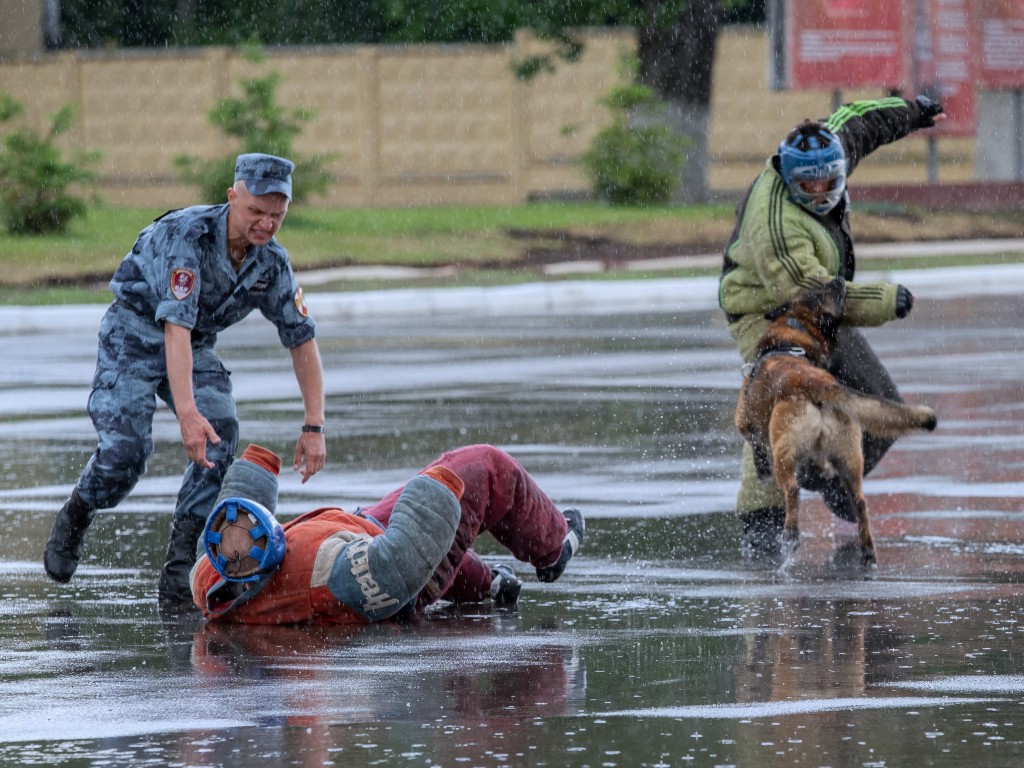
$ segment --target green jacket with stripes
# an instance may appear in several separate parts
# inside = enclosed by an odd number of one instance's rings
[[[853,243],[848,223],[849,195],[830,212],[820,217],[789,200],[787,188],[778,169],[778,158],[774,155],[754,182],[738,207],[737,223],[726,248],[719,290],[719,303],[731,323],[749,314],[761,314],[790,300],[798,292],[841,275],[847,282],[848,293],[843,322],[856,326],[876,326],[895,319],[897,285],[883,282],[863,283],[854,282],[855,262]],[[925,124],[918,103],[891,96],[885,99],[854,102],[841,107],[825,121],[826,127],[839,137],[846,151],[848,178],[862,158],[879,147],[904,137]]]

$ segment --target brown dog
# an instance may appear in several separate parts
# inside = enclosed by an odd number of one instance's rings
[[[933,430],[938,422],[933,410],[924,406],[912,406],[856,392],[840,384],[825,368],[845,302],[846,286],[840,277],[764,315],[771,322],[757,345],[754,362],[747,368],[735,417],[736,427],[752,447],[758,474],[764,480],[772,476],[785,497],[785,517],[781,543],[784,555],[791,556],[799,544],[798,512],[800,487],[819,491],[825,482],[838,486],[847,498],[852,517],[858,524],[863,564],[875,564],[875,552],[862,489],[864,464],[862,445],[863,433],[894,439],[916,430]]]

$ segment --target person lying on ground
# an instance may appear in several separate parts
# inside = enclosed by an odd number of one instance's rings
[[[534,566],[539,580],[549,582],[559,578],[582,544],[585,526],[583,515],[573,508],[560,512],[523,467],[507,453],[491,445],[471,445],[447,452],[402,486],[371,506],[351,512],[329,507],[312,510],[282,525],[275,518],[281,458],[265,448],[251,444],[227,471],[219,498],[206,524],[200,545],[205,551],[191,571],[192,599],[208,620],[258,624],[322,623],[327,624],[367,623],[411,615],[438,601],[477,602],[487,599],[507,606],[516,604],[522,584],[508,565],[489,567],[471,547],[479,535],[486,530],[518,559]]]

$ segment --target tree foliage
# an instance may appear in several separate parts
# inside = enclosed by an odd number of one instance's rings
[[[281,82],[280,73],[272,71],[265,75],[241,81],[242,96],[220,99],[209,113],[210,122],[233,141],[238,151],[221,157],[208,160],[189,156],[179,156],[174,162],[181,170],[183,180],[198,187],[203,200],[210,203],[223,202],[226,190],[234,183],[234,167],[236,155],[241,153],[260,152],[288,158],[296,164],[296,170],[293,176],[293,201],[302,202],[312,194],[325,193],[331,179],[324,166],[332,157],[324,155],[309,156],[298,154],[294,149],[294,141],[301,134],[304,124],[315,118],[316,110],[301,108],[286,109],[277,103],[277,90]],[[255,65],[263,59],[258,48],[249,45],[244,56]]]
[[[269,3],[264,0],[62,0],[66,18],[64,46],[138,45],[163,46],[220,44],[235,45],[255,37],[267,45],[361,43],[496,43],[512,41],[517,29],[528,29],[551,43],[550,50],[514,63],[519,77],[532,78],[579,57],[582,48],[573,31],[588,26],[629,26],[637,29],[640,65],[637,78],[669,106],[667,124],[691,142],[691,155],[700,158],[693,177],[696,200],[706,193],[707,126],[716,42],[722,23],[764,21],[765,0],[444,0],[292,0],[287,3]]]
[[[653,89],[638,83],[613,88],[604,101],[613,114],[612,122],[599,132],[594,142],[583,158],[583,164],[596,197],[616,205],[646,206],[666,204],[672,200],[685,162],[686,140],[662,124],[655,122],[637,122],[637,115],[657,114],[659,103]]]
[[[67,160],[55,141],[73,125],[74,107],[68,104],[55,114],[46,133],[41,134],[24,125],[12,131],[3,138],[0,164],[0,218],[8,232],[18,234],[37,234],[66,231],[69,223],[75,217],[85,214],[87,207],[85,200],[68,191],[72,184],[89,184],[95,177],[85,166],[99,158],[95,153],[79,153]],[[0,95],[0,123],[6,123],[23,115],[23,106],[6,93]]]
[[[511,41],[517,29],[529,28],[545,33],[573,27],[636,25],[640,20],[641,1],[632,0],[444,0],[296,0],[286,3],[269,3],[264,0],[62,0],[63,42],[64,47],[147,46],[151,47],[216,44],[237,45],[256,36],[267,45],[298,44],[459,42],[490,43]]]
[[[521,76],[530,76],[554,67],[558,59],[573,61],[579,54],[579,46],[569,30],[591,26],[630,26],[637,29],[640,37],[641,78],[664,98],[705,99],[710,87],[710,68],[719,24],[734,21],[754,22],[764,20],[765,0],[515,0],[296,0],[286,3],[269,3],[264,0],[62,0],[63,47],[238,45],[255,38],[267,45],[301,44],[458,42],[493,43],[512,41],[517,29],[528,29],[556,43],[554,54],[536,56],[518,64]]]

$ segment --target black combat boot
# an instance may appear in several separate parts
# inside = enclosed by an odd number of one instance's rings
[[[158,585],[158,598],[160,603],[168,606],[188,604],[192,599],[189,575],[197,557],[197,544],[206,521],[191,515],[184,517],[175,517],[172,524],[170,538]]]
[[[76,570],[81,557],[85,534],[95,515],[95,509],[82,500],[76,487],[55,518],[51,532],[44,551],[44,567],[48,575],[57,582],[64,583],[70,581]]]

